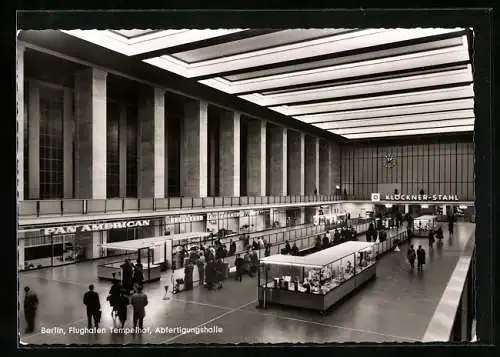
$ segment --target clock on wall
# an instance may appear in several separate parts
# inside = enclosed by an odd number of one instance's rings
[[[384,167],[388,168],[392,168],[396,166],[396,159],[392,153],[389,153],[384,155]]]

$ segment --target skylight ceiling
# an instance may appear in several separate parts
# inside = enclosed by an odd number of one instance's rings
[[[466,29],[419,28],[415,29],[302,29],[280,30],[228,29],[193,30],[115,30],[63,31],[69,34],[164,69],[312,125],[350,139],[447,133],[474,131],[474,101],[472,68]]]

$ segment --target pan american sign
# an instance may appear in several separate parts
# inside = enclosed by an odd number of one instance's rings
[[[91,232],[107,230],[116,229],[121,229],[138,227],[149,226],[150,224],[150,220],[138,220],[136,221],[127,221],[113,222],[93,224],[75,225],[69,226],[63,226],[46,228],[42,229],[43,235],[60,234],[67,234],[83,232]]]
[[[397,194],[383,195],[379,193],[371,193],[371,199],[374,203],[382,200],[385,201],[459,201],[458,195],[454,194],[422,194],[424,195],[418,194],[419,195],[413,194]]]

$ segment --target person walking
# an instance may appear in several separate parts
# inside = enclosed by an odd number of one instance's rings
[[[127,308],[129,304],[129,298],[124,294],[126,293],[124,289],[122,289],[119,293],[119,294],[116,298],[115,303],[116,315],[117,315],[121,325],[121,328],[123,328],[125,323],[127,319]]]
[[[94,325],[97,329],[100,321],[100,312],[101,307],[98,293],[94,291],[94,285],[90,284],[88,288],[89,289],[84,295],[83,299],[83,303],[86,307],[88,326],[89,329],[92,328],[92,318],[94,321]]]
[[[431,228],[429,231],[428,235],[429,249],[432,249],[433,248],[433,244],[435,240],[434,237],[435,234],[433,229]]]
[[[414,265],[416,257],[416,253],[414,249],[413,245],[411,245],[408,250],[407,254],[407,258],[410,265],[412,272],[414,268]]]
[[[241,257],[240,254],[238,254],[235,261],[236,271],[235,280],[239,280],[241,283],[242,279],[243,269],[244,261]]]
[[[423,266],[426,262],[425,261],[426,257],[426,253],[422,246],[420,245],[417,250],[416,255],[417,253],[417,265],[418,271],[422,272],[423,270]]]
[[[133,267],[129,259],[126,259],[124,263],[124,264],[121,265],[122,273],[122,284],[123,288],[127,291],[127,294],[132,290],[133,286]]]
[[[199,286],[203,287],[204,286],[205,278],[205,259],[203,255],[201,255],[197,261],[196,264],[198,269],[199,281]]]
[[[207,263],[205,268],[206,274],[206,286],[208,290],[212,290],[213,288],[216,277],[216,267],[215,263],[213,259],[209,259]]]
[[[32,333],[34,330],[35,319],[39,301],[36,293],[31,290],[27,285],[24,289],[25,293],[24,302],[24,311],[25,319],[27,323],[26,333]]]
[[[113,279],[112,285],[109,292],[108,296],[106,299],[109,303],[112,309],[112,317],[116,317],[117,316],[117,312],[116,303],[122,293],[122,287],[120,283],[117,279]]]
[[[135,265],[133,273],[133,282],[134,290],[137,291],[137,289],[139,286],[143,286],[144,275],[143,274],[143,267],[141,263],[139,262]]]
[[[148,304],[148,300],[147,296],[143,291],[143,287],[139,286],[136,293],[132,295],[131,300],[131,304],[133,307],[133,324],[134,330],[138,326],[141,330],[143,327],[143,322],[145,315],[145,308]]]

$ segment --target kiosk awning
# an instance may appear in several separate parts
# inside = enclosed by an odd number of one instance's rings
[[[330,263],[352,254],[371,247],[376,243],[362,242],[357,242],[353,241],[351,242],[346,242],[333,247],[322,250],[318,252],[301,257],[300,256],[282,255],[274,255],[267,257],[261,259],[261,263],[271,265],[284,265],[299,266],[320,268]]]
[[[151,248],[162,244],[167,241],[172,241],[208,236],[210,233],[203,232],[188,232],[190,233],[175,234],[177,235],[162,236],[140,239],[117,242],[101,244],[101,248],[111,249],[126,250],[130,250],[134,251],[143,248]]]

